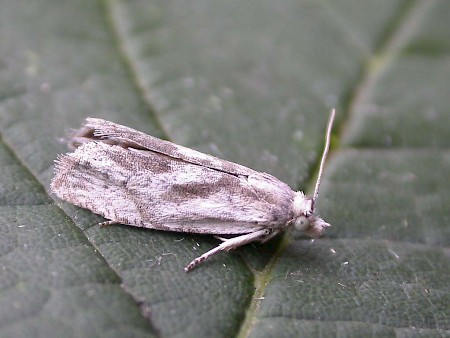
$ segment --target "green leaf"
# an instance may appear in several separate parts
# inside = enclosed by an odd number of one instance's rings
[[[450,337],[450,226],[448,183],[450,179],[450,103],[447,84],[450,77],[450,4],[447,0],[344,1],[126,1],[114,0],[92,1],[4,1],[0,15],[0,336],[28,337],[150,337],[293,337],[375,336],[384,337]],[[57,199],[49,190],[55,156],[66,151],[65,138],[69,129],[78,127],[87,116],[101,117],[277,176],[295,189],[313,190],[328,112],[334,106],[338,113],[331,154],[317,204],[324,219],[334,225],[324,238],[312,241],[293,231],[263,245],[252,245],[216,256],[186,275],[182,268],[194,258],[219,243],[213,237],[141,229],[124,226],[96,227],[101,217]]]

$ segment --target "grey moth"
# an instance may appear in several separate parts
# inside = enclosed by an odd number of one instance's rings
[[[111,122],[97,118],[87,118],[83,127],[72,135],[71,144],[75,151],[59,156],[55,162],[55,174],[50,187],[59,198],[103,216],[108,220],[104,225],[117,223],[158,230],[217,235],[222,243],[194,260],[186,266],[185,271],[189,271],[207,258],[221,251],[227,251],[255,241],[265,242],[289,227],[294,227],[313,237],[322,235],[329,224],[313,213],[323,172],[323,167],[329,148],[331,130],[335,114],[332,110],[327,128],[325,146],[313,197],[306,197],[302,191],[295,192],[286,184],[271,175],[261,172],[150,136],[142,132]],[[219,237],[226,234],[232,238]]]

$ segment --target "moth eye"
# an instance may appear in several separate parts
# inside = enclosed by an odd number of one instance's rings
[[[310,222],[308,218],[306,216],[302,215],[295,220],[294,225],[295,229],[302,231],[303,231],[309,228],[310,226]]]

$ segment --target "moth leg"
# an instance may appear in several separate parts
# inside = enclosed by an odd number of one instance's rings
[[[189,271],[211,256],[217,253],[225,250],[228,251],[249,243],[255,241],[263,241],[267,237],[272,238],[274,232],[277,233],[280,231],[274,231],[270,229],[263,229],[251,233],[242,235],[228,239],[226,239],[218,246],[214,248],[200,256],[195,259],[184,268],[185,272]]]
[[[218,236],[214,236],[214,238],[218,239],[223,242],[227,241],[229,238],[222,237]]]
[[[262,238],[260,240],[261,243],[265,243],[270,240],[276,236],[280,233],[280,230],[276,230],[278,231],[272,231],[269,235]]]
[[[271,234],[260,239],[260,242],[263,243],[267,242],[268,241],[277,235],[278,235],[279,231],[272,231],[272,233]],[[223,242],[224,242],[230,239],[230,238],[223,237],[215,235],[214,238],[215,238]]]
[[[98,223],[99,226],[101,227],[105,227],[111,225],[117,224],[121,224],[120,222],[109,220],[111,221],[106,221]]]

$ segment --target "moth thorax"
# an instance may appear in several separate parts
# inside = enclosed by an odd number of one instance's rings
[[[293,203],[293,209],[295,217],[298,217],[302,215],[307,217],[311,215],[313,212],[313,206],[312,199],[308,197],[305,196],[303,192],[299,191],[294,194],[295,195]]]

